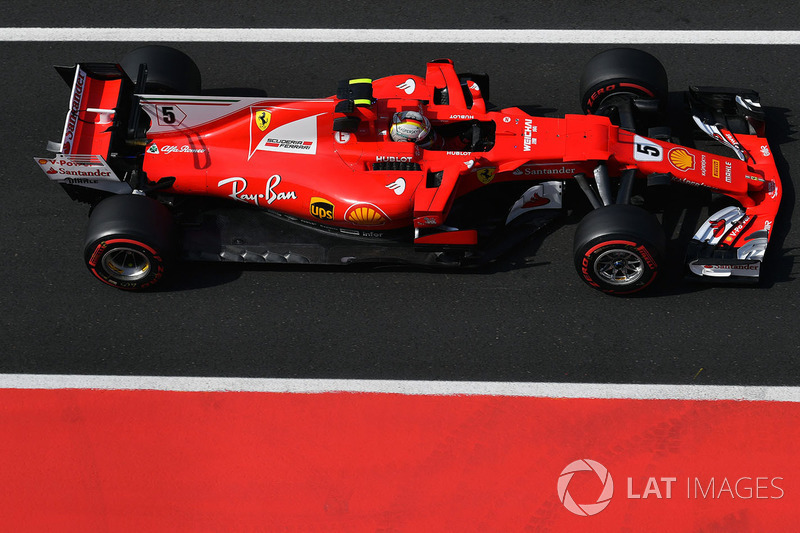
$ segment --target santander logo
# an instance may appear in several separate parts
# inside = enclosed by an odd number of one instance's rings
[[[613,480],[607,469],[601,464],[590,459],[581,459],[572,462],[564,468],[559,477],[557,487],[559,499],[566,509],[579,516],[590,516],[598,514],[608,506],[613,495]],[[572,497],[568,489],[570,483],[576,473],[584,471],[594,472],[603,484],[601,492],[595,502],[583,503],[577,503]]]

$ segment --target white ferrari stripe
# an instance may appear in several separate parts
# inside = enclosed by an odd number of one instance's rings
[[[318,28],[89,28],[7,27],[0,29],[0,41],[23,41],[46,42],[76,41],[103,42],[117,41],[148,42],[284,42],[327,43],[331,42],[352,43],[442,43],[485,44],[508,43],[533,44],[693,44],[758,45],[800,45],[800,31],[774,30],[704,30],[623,30],[617,29],[597,30],[553,29],[370,29],[364,28],[342,29]]]
[[[191,392],[253,392],[311,394],[336,392],[450,396],[472,395],[520,397],[661,400],[734,400],[759,401],[800,402],[800,387],[738,386],[666,385],[495,382],[437,381],[302,379],[131,376],[0,374],[0,389],[37,389],[52,390],[75,389],[110,390],[145,390]]]

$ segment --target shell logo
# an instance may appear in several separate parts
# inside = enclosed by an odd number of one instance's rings
[[[351,223],[363,226],[376,226],[385,224],[390,219],[378,207],[371,204],[365,204],[356,204],[350,207],[345,214],[345,219]]]
[[[687,150],[683,148],[675,148],[670,150],[668,158],[672,165],[679,170],[684,171],[695,169],[695,160],[693,155]]]

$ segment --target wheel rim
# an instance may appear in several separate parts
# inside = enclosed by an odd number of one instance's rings
[[[644,275],[644,261],[638,254],[626,249],[610,249],[599,255],[595,261],[594,268],[596,274],[604,281],[610,284],[619,286],[631,284],[639,280]]]
[[[107,274],[113,278],[124,281],[135,281],[143,278],[150,272],[151,266],[149,258],[142,252],[131,248],[123,247],[118,247],[106,253],[103,258],[102,263],[103,268]]]

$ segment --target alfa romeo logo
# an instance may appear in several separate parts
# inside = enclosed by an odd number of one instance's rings
[[[557,486],[559,499],[567,510],[577,515],[584,516],[589,516],[597,514],[607,507],[610,502],[613,495],[613,481],[611,475],[603,465],[590,459],[581,459],[571,463],[561,472]],[[576,503],[568,491],[568,486],[575,473],[582,471],[593,471],[598,477],[603,485],[602,491],[595,502],[585,503]]]

